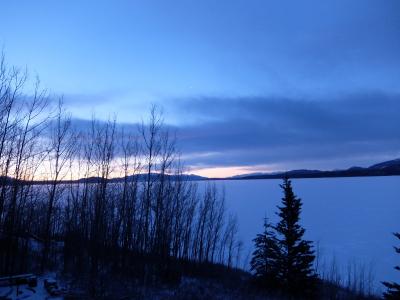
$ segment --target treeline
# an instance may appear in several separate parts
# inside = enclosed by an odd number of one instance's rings
[[[168,272],[168,261],[219,263],[232,267],[239,261],[241,245],[237,237],[237,222],[235,217],[227,214],[223,195],[212,185],[207,185],[204,191],[199,191],[196,183],[181,180],[183,169],[176,146],[175,137],[163,124],[162,114],[155,106],[151,109],[148,121],[143,123],[133,132],[120,127],[115,119],[104,122],[93,119],[86,128],[77,128],[59,100],[56,104],[40,86],[38,80],[31,88],[26,71],[7,66],[3,56],[0,63],[0,274],[5,275],[28,271],[36,264],[43,270],[59,263],[62,256],[64,268],[80,268],[90,271],[92,279],[105,268],[134,270],[141,276],[155,277],[157,272]],[[123,182],[110,183],[108,179],[114,176],[126,178]],[[75,183],[65,184],[64,180],[73,180],[78,178],[86,179]],[[33,185],[36,179],[47,181],[46,185]],[[153,261],[161,261],[160,265],[155,265]],[[95,176],[97,181],[89,180]]]

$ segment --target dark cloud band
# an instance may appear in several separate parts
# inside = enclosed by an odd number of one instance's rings
[[[400,95],[375,92],[368,92],[330,97],[326,99],[297,99],[266,97],[216,98],[209,97],[171,101],[168,106],[173,113],[184,117],[180,125],[170,126],[170,129],[177,132],[179,146],[188,165],[195,167],[250,166],[277,164],[288,169],[304,165],[300,163],[322,168],[332,166],[328,163],[334,160],[336,167],[346,167],[357,163],[364,164],[373,163],[383,158],[397,156],[400,152]],[[137,130],[137,124],[120,124],[128,130]],[[85,126],[85,120],[79,120],[80,126]]]

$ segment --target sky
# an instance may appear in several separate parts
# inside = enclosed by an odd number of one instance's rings
[[[165,113],[165,122],[176,130],[182,155],[191,173],[213,177],[304,168],[323,169],[347,168],[355,165],[367,166],[381,161],[400,157],[400,1],[394,0],[236,1],[229,0],[175,1],[15,1],[1,1],[0,43],[10,64],[27,67],[32,74],[39,74],[42,85],[56,95],[62,95],[73,117],[83,122],[90,119],[93,113],[106,120],[114,112],[121,123],[132,125],[143,119],[152,103],[160,105]]]

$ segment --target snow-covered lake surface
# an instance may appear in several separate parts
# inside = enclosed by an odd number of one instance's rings
[[[392,268],[400,263],[400,257],[394,253],[393,245],[399,246],[398,241],[391,233],[400,230],[400,176],[391,177],[335,178],[311,179],[292,179],[295,194],[303,200],[303,209],[301,217],[301,223],[306,229],[306,238],[314,241],[319,247],[320,266],[329,266],[334,258],[341,269],[342,277],[347,276],[349,266],[357,264],[360,270],[364,266],[366,273],[371,269],[374,275],[374,287],[379,293],[382,288],[380,282],[384,280],[393,280],[400,281],[400,273]],[[245,246],[244,257],[251,251],[253,246],[252,240],[262,229],[263,219],[266,215],[274,224],[277,220],[276,206],[280,204],[282,192],[279,186],[282,180],[235,180],[231,181],[215,181],[217,186],[225,189],[226,205],[231,212],[237,215],[239,223],[239,234]],[[200,187],[206,183],[201,182]]]

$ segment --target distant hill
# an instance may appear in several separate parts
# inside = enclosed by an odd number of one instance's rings
[[[2,184],[7,183],[5,184],[9,184],[14,181],[14,179],[10,177],[6,176],[0,176],[0,183]]]
[[[366,167],[362,167],[354,166],[347,169],[339,170],[312,170],[304,169],[267,173],[259,173],[261,172],[233,176],[224,178],[209,178],[200,176],[193,174],[171,175],[165,175],[171,180],[197,181],[208,180],[235,180],[258,179],[279,179],[287,177],[290,178],[317,178],[340,177],[355,177],[378,176],[391,176],[400,175],[400,158],[383,162]],[[113,178],[108,179],[108,182],[116,183],[135,179],[139,181],[146,180],[148,174],[138,174],[129,176],[127,178],[123,177]],[[101,178],[97,177],[90,177],[69,181],[71,180],[62,181],[65,183],[85,183],[83,182],[95,183],[100,182]],[[0,182],[4,181],[8,184],[14,183],[15,179],[8,177],[0,176]],[[32,184],[48,184],[48,181],[36,181]],[[152,173],[151,176],[155,179],[160,175],[156,173]]]
[[[173,180],[195,181],[202,180],[207,180],[208,178],[192,174],[183,174],[181,175],[165,175],[168,179]],[[130,181],[135,179],[139,181],[143,181],[147,179],[147,174],[135,174],[137,175],[132,175],[125,177],[108,178],[108,182],[113,183],[123,182],[126,180]],[[87,178],[83,178],[75,180],[68,180],[62,182],[66,183],[97,183],[103,180],[99,177],[89,177]],[[48,181],[36,181],[33,183],[38,184],[48,184]],[[151,173],[151,177],[155,179],[160,175],[156,173]],[[9,178],[8,180],[13,180]]]
[[[375,164],[369,167],[359,167],[355,166],[348,169],[340,170],[332,170],[328,171],[318,170],[310,170],[304,169],[298,170],[294,170],[282,172],[267,173],[247,174],[226,178],[225,179],[235,180],[248,179],[280,179],[285,177],[294,178],[316,178],[339,177],[352,177],[375,176],[389,176],[400,175],[400,159],[393,159],[395,160],[386,161],[381,163]]]
[[[370,166],[369,169],[382,169],[380,170],[389,169],[400,169],[400,157],[399,159],[395,159],[393,160],[387,161]]]

